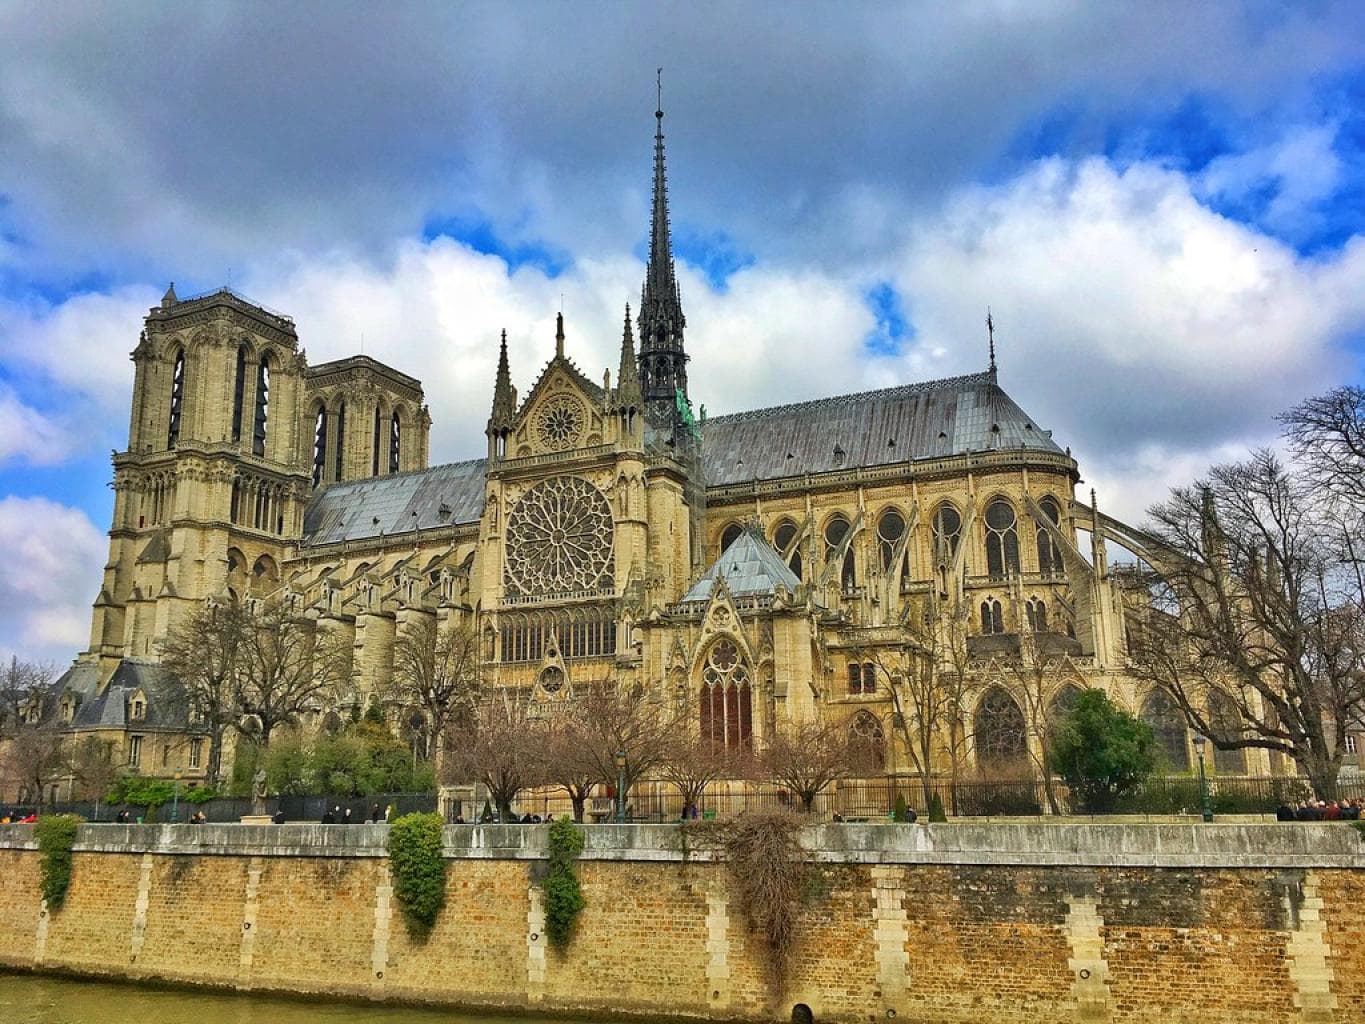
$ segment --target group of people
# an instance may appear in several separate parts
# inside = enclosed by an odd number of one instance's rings
[[[24,824],[36,822],[37,818],[36,812],[30,812],[25,815],[21,809],[17,809],[11,812],[5,812],[0,818],[0,824]]]
[[[1324,801],[1306,800],[1292,806],[1287,802],[1277,807],[1276,816],[1278,821],[1297,821],[1301,822],[1322,821],[1360,821],[1365,810],[1365,799],[1351,799]]]
[[[354,814],[351,808],[342,809],[339,804],[325,810],[321,818],[321,824],[386,824],[392,822],[395,812],[394,804],[389,804],[383,811],[377,803],[372,806],[368,819]]]

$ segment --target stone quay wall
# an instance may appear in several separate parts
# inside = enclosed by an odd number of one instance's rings
[[[13,968],[232,988],[443,1004],[477,1010],[784,1021],[803,1003],[818,1022],[884,1019],[971,1024],[1078,1022],[1317,1022],[1365,1020],[1365,836],[1343,825],[846,825],[812,826],[802,837],[817,866],[800,917],[791,982],[779,999],[769,995],[761,947],[730,884],[729,866],[683,844],[678,826],[590,825],[579,870],[586,902],[573,943],[563,955],[546,945],[539,875],[544,865],[545,826],[456,826],[445,829],[448,901],[434,930],[423,944],[410,940],[392,892],[383,826],[82,826],[71,885],[63,909],[49,913],[39,897],[39,858],[30,826],[0,826],[0,964]]]

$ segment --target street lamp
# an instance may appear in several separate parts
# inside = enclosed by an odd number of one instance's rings
[[[172,820],[173,823],[178,823],[178,799],[180,782],[182,775],[181,771],[174,771],[174,777],[173,805]]]
[[[1204,757],[1206,742],[1206,736],[1197,733],[1194,737],[1194,743],[1198,764],[1201,802],[1202,808],[1202,819],[1206,824],[1214,820],[1206,774]]]
[[[618,750],[614,756],[614,761],[617,771],[616,823],[625,823],[625,785],[627,758],[626,751]]]

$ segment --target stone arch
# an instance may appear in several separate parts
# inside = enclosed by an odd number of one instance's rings
[[[167,361],[171,368],[170,388],[167,423],[167,448],[174,448],[178,444],[183,424],[186,398],[188,390],[189,364],[187,346],[177,343],[169,349]]]
[[[1002,493],[996,493],[986,500],[981,520],[982,537],[985,545],[987,574],[995,579],[1019,574],[1021,568],[1018,532],[1019,512],[1014,502]]]
[[[910,551],[906,535],[909,530],[909,519],[904,510],[894,504],[887,504],[876,513],[875,530],[879,565],[884,576],[898,579],[903,583],[910,579]],[[897,565],[893,565],[898,548],[901,552]]]
[[[1017,701],[1002,685],[994,684],[986,689],[979,700],[973,716],[973,735],[978,766],[984,769],[1003,769],[1017,767],[1027,758],[1027,733],[1025,716]]]
[[[700,660],[700,677],[698,681],[700,734],[702,741],[715,750],[738,752],[752,749],[753,670],[741,645],[732,636],[720,635],[704,651]]]
[[[884,772],[886,767],[886,743],[885,730],[881,721],[877,716],[867,709],[861,709],[851,719],[849,725],[849,740],[854,770],[865,772]]]
[[[260,354],[257,364],[256,387],[252,435],[252,453],[258,456],[265,456],[270,418],[272,413],[270,399],[271,377],[280,364],[273,348],[266,348]]]
[[[307,422],[312,435],[312,483],[316,488],[326,481],[326,464],[328,449],[328,434],[330,422],[330,416],[327,403],[320,398],[316,398],[310,402]]]
[[[774,524],[771,534],[771,543],[775,550],[786,557],[788,565],[798,578],[803,578],[802,569],[802,559],[799,542],[800,534],[800,526],[789,516],[782,516]]]

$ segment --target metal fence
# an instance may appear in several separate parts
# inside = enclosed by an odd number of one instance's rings
[[[917,777],[841,779],[816,796],[811,810],[817,817],[850,820],[887,820],[901,800],[921,817],[927,817],[930,801],[936,796],[949,817],[1029,816],[1052,813],[1045,786],[1041,781],[932,779],[927,786]],[[265,800],[266,814],[283,811],[286,822],[320,822],[330,808],[336,821],[363,822],[393,806],[395,815],[438,811],[438,797],[432,793],[387,793],[361,797],[284,795]],[[1312,795],[1303,778],[1269,777],[1213,777],[1208,780],[1211,807],[1216,814],[1273,814],[1281,804],[1293,804]],[[130,821],[186,821],[200,811],[208,822],[234,822],[253,812],[250,798],[218,798],[197,805],[186,801],[154,807],[67,802],[47,808],[52,812],[75,813],[89,821],[112,822],[122,810]],[[716,782],[703,793],[696,810],[702,818],[729,817],[749,811],[803,808],[789,790],[773,784],[745,782]],[[1192,776],[1153,777],[1118,803],[1111,813],[1138,815],[1198,814],[1202,806],[1199,779]],[[625,813],[631,821],[664,822],[681,820],[685,805],[677,790],[663,782],[641,781],[630,790]],[[541,818],[572,816],[573,804],[562,790],[546,789],[523,792],[514,803],[515,815]],[[447,799],[439,809],[447,821],[478,821],[492,807]],[[610,795],[590,797],[585,806],[585,820],[613,820],[616,802]],[[1365,799],[1365,777],[1339,782],[1338,799]],[[1053,795],[1060,813],[1077,814],[1064,783],[1053,781]]]

